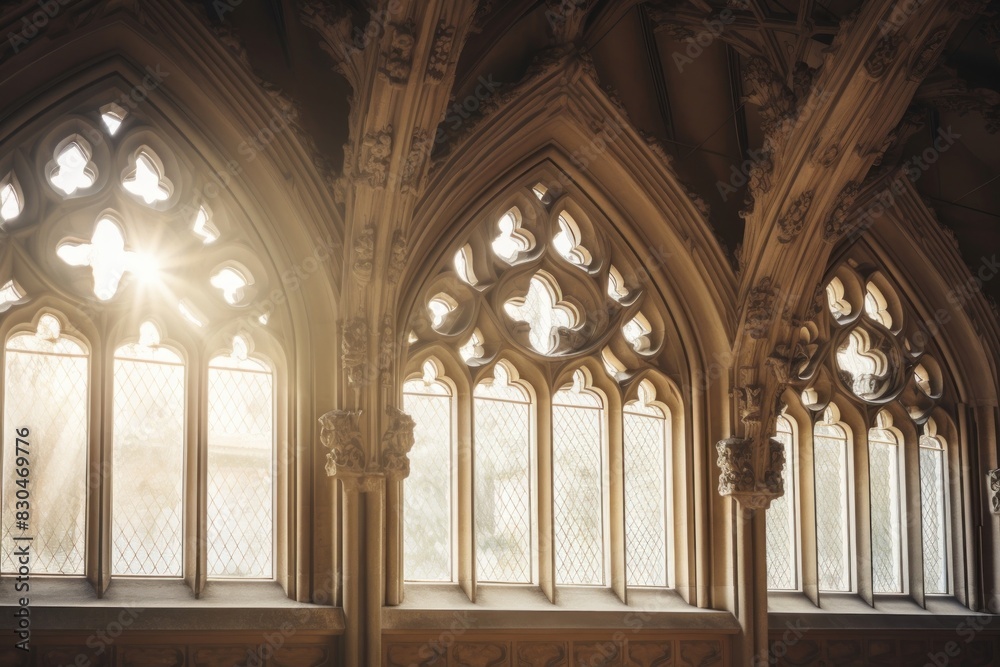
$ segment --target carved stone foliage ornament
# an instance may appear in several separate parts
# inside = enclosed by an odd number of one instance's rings
[[[367,322],[364,318],[356,317],[345,322],[342,329],[342,363],[348,382],[351,386],[358,387],[362,386],[367,381],[366,362],[369,330]]]
[[[989,470],[987,475],[988,485],[988,490],[990,506],[991,511],[995,514],[1000,514],[1000,469]]]
[[[326,471],[328,476],[344,479],[361,477],[365,472],[365,455],[358,423],[361,411],[332,410],[321,416],[319,420],[321,427],[320,439],[323,445],[330,450],[327,455]]]
[[[739,400],[741,420],[745,423],[756,422],[760,420],[761,398],[763,388],[759,385],[750,385],[736,389]]]
[[[391,24],[391,41],[387,50],[383,55],[382,63],[378,72],[392,83],[401,85],[407,83],[409,79],[415,42],[416,27],[412,18],[401,22]]]
[[[718,457],[717,462],[720,469],[719,493],[724,496],[733,496],[745,509],[767,509],[773,499],[783,495],[784,446],[776,439],[769,439],[767,451],[767,465],[763,477],[758,480],[754,464],[755,443],[753,439],[745,438],[729,438],[717,442]]]
[[[942,27],[938,29],[926,40],[917,53],[911,65],[908,75],[908,79],[912,81],[921,81],[930,71],[936,62],[942,47],[946,40],[949,33],[947,29]]]
[[[407,455],[413,447],[415,422],[412,417],[396,407],[386,406],[386,414],[389,419],[389,424],[382,437],[381,445],[382,455],[382,467],[386,477],[392,480],[400,480],[406,478],[410,471],[410,463]]]
[[[778,221],[779,230],[778,239],[779,243],[789,243],[797,237],[803,228],[805,221],[805,217],[811,204],[814,194],[814,190],[807,190],[801,194],[796,198]]]
[[[861,191],[861,184],[855,181],[849,181],[838,195],[833,208],[825,225],[823,239],[829,243],[835,242],[845,234],[848,217],[854,203]]]
[[[866,71],[873,79],[878,80],[886,73],[895,59],[897,54],[899,43],[899,38],[894,34],[887,34],[880,39],[866,61],[864,66]]]
[[[770,323],[773,318],[776,295],[776,291],[769,276],[762,277],[757,285],[750,290],[747,303],[746,329],[751,338],[756,339],[766,338]]]
[[[423,172],[431,151],[431,137],[424,129],[418,129],[413,135],[409,151],[402,169],[400,188],[400,193],[414,192],[418,190]]]
[[[392,320],[389,315],[385,315],[381,321],[380,330],[379,365],[380,381],[383,386],[391,386],[393,380],[392,376],[393,366],[393,331]]]
[[[406,262],[408,250],[407,240],[402,230],[395,230],[391,239],[388,277],[389,281],[394,284],[398,282],[402,274]]]
[[[374,188],[383,188],[387,185],[389,167],[392,150],[392,127],[388,126],[385,130],[366,134],[362,142],[357,173],[360,178],[366,179],[369,185]]]
[[[352,266],[352,273],[355,279],[363,283],[368,283],[372,277],[375,245],[375,227],[368,223],[360,232],[354,241],[354,256]]]
[[[456,27],[447,25],[442,19],[437,26],[435,33],[426,73],[427,80],[432,83],[440,83],[444,79],[451,53]]]

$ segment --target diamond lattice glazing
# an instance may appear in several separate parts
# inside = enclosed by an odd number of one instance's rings
[[[160,363],[120,358],[115,361],[113,487],[112,572],[117,575],[169,576],[182,576],[182,515],[184,431],[184,367],[178,363]]]
[[[794,438],[791,424],[785,416],[779,416],[777,420],[776,438],[784,445],[785,452],[784,481],[784,494],[779,498],[773,499],[766,513],[766,529],[768,590],[793,590],[797,588],[797,578],[795,538],[795,524],[793,506],[795,498],[794,478],[793,474]]]
[[[67,339],[46,340],[30,334],[13,337],[8,343],[5,366],[3,480],[3,512],[0,516],[1,536],[0,570],[6,574],[16,571],[13,536],[31,535],[32,574],[80,575],[84,573],[88,422],[88,360],[83,349]],[[29,427],[29,462],[30,522],[28,531],[19,530],[15,522],[18,485],[13,463],[17,457],[15,428]]]
[[[404,548],[405,578],[409,580],[448,581],[452,579],[451,556],[451,488],[452,470],[451,397],[440,383],[426,384],[420,380],[406,383],[404,390],[404,409],[415,420],[414,445],[410,453],[410,474],[405,480],[404,503]]]
[[[835,424],[817,423],[814,432],[814,454],[818,561],[820,590],[850,591],[850,539],[848,528],[847,438],[843,429]]]
[[[948,590],[946,519],[946,511],[944,481],[944,452],[937,438],[923,435],[920,439],[920,468],[924,581],[925,593],[946,594]]]
[[[666,499],[666,422],[662,412],[655,407],[636,402],[627,405],[623,417],[624,443],[626,570],[626,578],[629,586],[667,586]]]
[[[898,442],[894,434],[886,429],[874,428],[869,430],[870,507],[871,511],[871,535],[873,590],[877,593],[902,593],[900,518]]]
[[[588,392],[583,391],[561,390],[554,395],[552,410],[553,449],[553,486],[556,582],[562,584],[599,585],[604,583],[602,451],[603,443],[603,411],[597,398]]]
[[[272,374],[265,372],[224,368],[209,368],[208,434],[208,572],[211,577],[273,578],[273,429]]]

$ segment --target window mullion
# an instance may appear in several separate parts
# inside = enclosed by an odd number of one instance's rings
[[[853,483],[850,490],[853,495],[855,508],[853,515],[854,522],[850,531],[855,543],[855,553],[852,561],[853,577],[856,583],[856,589],[861,598],[874,607],[873,561],[871,540],[872,532],[870,457],[869,451],[868,428],[852,429],[854,438],[853,449],[848,451],[853,453]]]
[[[188,404],[185,488],[184,492],[185,504],[185,554],[184,579],[197,597],[203,592],[207,577],[207,397],[208,372],[206,360],[200,358],[191,360],[187,368],[187,388]]]
[[[551,397],[548,393],[540,391],[537,401],[533,406],[536,413],[534,421],[535,452],[537,483],[534,495],[537,506],[537,556],[539,585],[550,601],[556,602],[553,503],[552,427],[552,410]]]
[[[113,443],[114,403],[113,399],[114,385],[114,356],[109,347],[94,349],[91,362],[92,410],[93,418],[90,425],[90,442],[95,444],[90,449],[90,474],[95,477],[88,482],[88,501],[91,509],[88,513],[86,573],[98,596],[103,597],[111,581],[112,558],[111,549],[112,523]]]
[[[925,607],[925,594],[923,552],[923,531],[921,493],[919,435],[915,434],[916,441],[908,444],[904,441],[902,445],[902,485],[901,510],[904,514],[902,544],[906,551],[903,565],[910,595],[921,607]]]
[[[607,411],[606,438],[604,444],[606,454],[605,469],[607,477],[608,498],[606,504],[609,521],[608,530],[605,540],[609,563],[605,569],[609,571],[611,588],[623,603],[627,603],[625,524],[623,418],[621,406],[615,401]]]
[[[473,480],[474,476],[473,463],[473,402],[471,390],[458,393],[456,409],[457,421],[456,425],[457,449],[456,455],[457,493],[457,567],[459,584],[472,602],[476,600],[475,549],[474,528],[473,523],[475,514]]]

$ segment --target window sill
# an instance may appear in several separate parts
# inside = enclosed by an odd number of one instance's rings
[[[855,593],[820,593],[822,607],[818,607],[801,592],[770,592],[768,596],[769,624],[775,628],[782,627],[786,622],[794,624],[798,618],[808,617],[803,623],[811,629],[846,630],[885,629],[955,629],[956,619],[975,616],[989,617],[989,615],[971,611],[951,596],[932,596],[927,598],[927,608],[922,608],[910,597],[903,595],[876,595],[873,607]]]
[[[560,587],[555,604],[550,602],[539,588],[532,586],[480,585],[477,589],[477,602],[470,602],[459,586],[443,584],[405,584],[403,603],[395,607],[387,607],[382,610],[383,628],[387,631],[406,631],[448,628],[457,623],[466,628],[515,629],[619,629],[627,631],[646,630],[696,630],[729,633],[735,633],[740,629],[737,620],[730,612],[691,607],[675,591],[634,589],[628,591],[630,605],[623,604],[609,588]]]
[[[185,583],[179,580],[120,579],[113,581],[104,598],[98,599],[91,584],[82,578],[32,577],[28,594],[33,630],[90,630],[116,621],[125,612],[132,629],[151,631],[181,631],[194,630],[221,631],[273,629],[292,621],[300,630],[339,634],[343,632],[344,621],[342,609],[290,600],[277,582],[240,582],[210,581],[201,599],[196,599]],[[22,593],[14,593],[14,577],[5,577],[0,580],[0,615],[7,617],[14,611]]]

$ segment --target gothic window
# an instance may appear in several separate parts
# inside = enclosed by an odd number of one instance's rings
[[[785,452],[785,466],[783,471],[784,485],[784,495],[772,501],[766,515],[768,588],[774,590],[794,590],[798,588],[797,548],[796,539],[797,528],[795,508],[797,504],[797,497],[794,471],[796,467],[796,454],[798,445],[792,421],[786,415],[778,415],[775,438],[783,444]]]
[[[5,465],[1,466],[0,573],[14,572],[13,537],[22,534],[15,521],[19,490],[17,474],[15,428],[29,429],[34,573],[74,576],[97,582],[99,596],[115,577],[183,579],[200,594],[209,579],[278,579],[280,520],[278,514],[280,420],[287,421],[278,403],[287,313],[260,295],[273,293],[277,271],[261,238],[238,228],[248,214],[224,188],[197,190],[216,173],[196,156],[178,154],[186,142],[169,127],[153,127],[144,110],[108,104],[54,120],[46,133],[28,133],[24,145],[7,147],[22,156],[38,156],[30,169],[8,159],[0,172],[0,224],[9,252],[0,263],[0,333],[3,337],[2,375]]]
[[[404,523],[404,558],[407,579],[421,581],[453,581],[452,544],[453,523],[452,492],[454,439],[452,422],[453,392],[443,380],[437,364],[431,359],[423,364],[422,375],[404,383],[404,410],[415,420],[414,446],[410,453],[411,473],[405,482],[404,517],[410,519]]]
[[[179,355],[161,344],[161,335],[154,323],[146,322],[141,327],[138,341],[121,346],[115,353],[114,425],[112,574],[120,575],[169,576],[182,576],[184,448],[185,440],[185,366]]]
[[[236,335],[231,354],[214,358],[208,366],[208,573],[213,577],[273,578],[273,479],[274,455],[272,373],[266,365],[248,356],[248,340]]]
[[[4,438],[3,515],[0,520],[3,530],[2,573],[16,573],[14,536],[23,534],[16,522],[17,512],[26,507],[18,501],[27,501],[30,512],[28,528],[32,537],[32,574],[83,575],[86,546],[85,515],[87,496],[88,386],[89,354],[79,341],[62,333],[63,325],[55,315],[46,313],[38,318],[35,330],[16,333],[6,343],[4,374]],[[19,465],[16,428],[28,428],[28,456]]]
[[[817,547],[820,590],[847,591],[851,589],[851,574],[852,546],[850,527],[850,443],[846,426],[839,422],[836,409],[831,406],[824,413],[822,419],[814,426],[814,463],[817,528]]]
[[[557,197],[541,182],[534,180],[505,199],[453,246],[413,306],[413,330],[408,338],[409,376],[403,387],[403,404],[416,423],[410,475],[403,487],[403,573],[408,582],[473,580],[471,584],[537,584],[552,598],[556,587],[583,586],[614,589],[623,597],[625,587],[669,587],[674,580],[671,471],[675,462],[671,416],[680,394],[653,369],[655,357],[664,353],[662,312],[637,277],[640,263],[626,246],[606,235],[611,226],[592,223],[598,212],[582,209],[567,194]],[[444,366],[459,384],[468,382],[466,392],[441,376]],[[470,465],[460,464],[466,450]]]
[[[793,434],[803,423],[788,425],[779,417],[776,437],[786,444],[786,460],[794,463],[798,450],[805,446],[813,465],[812,476],[793,478],[793,468],[785,465],[785,496],[772,504],[768,514],[768,589],[795,590],[793,564],[798,556],[803,568],[814,566],[801,559],[801,554],[816,552],[816,578],[820,592],[854,592],[869,598],[880,595],[912,595],[922,603],[925,595],[948,595],[955,589],[950,528],[953,524],[948,487],[948,446],[938,427],[951,421],[946,410],[947,378],[938,359],[934,334],[897,294],[889,280],[870,265],[850,259],[835,270],[826,284],[826,306],[812,325],[801,329],[799,345],[803,375],[802,406],[813,415],[812,436],[807,446],[795,441]],[[803,531],[788,545],[783,527],[793,530],[800,517],[788,515],[800,505],[788,491],[808,484],[814,501],[815,544],[804,544],[814,531]],[[807,358],[823,339],[830,341],[826,358]],[[862,470],[867,482],[855,483]]]

